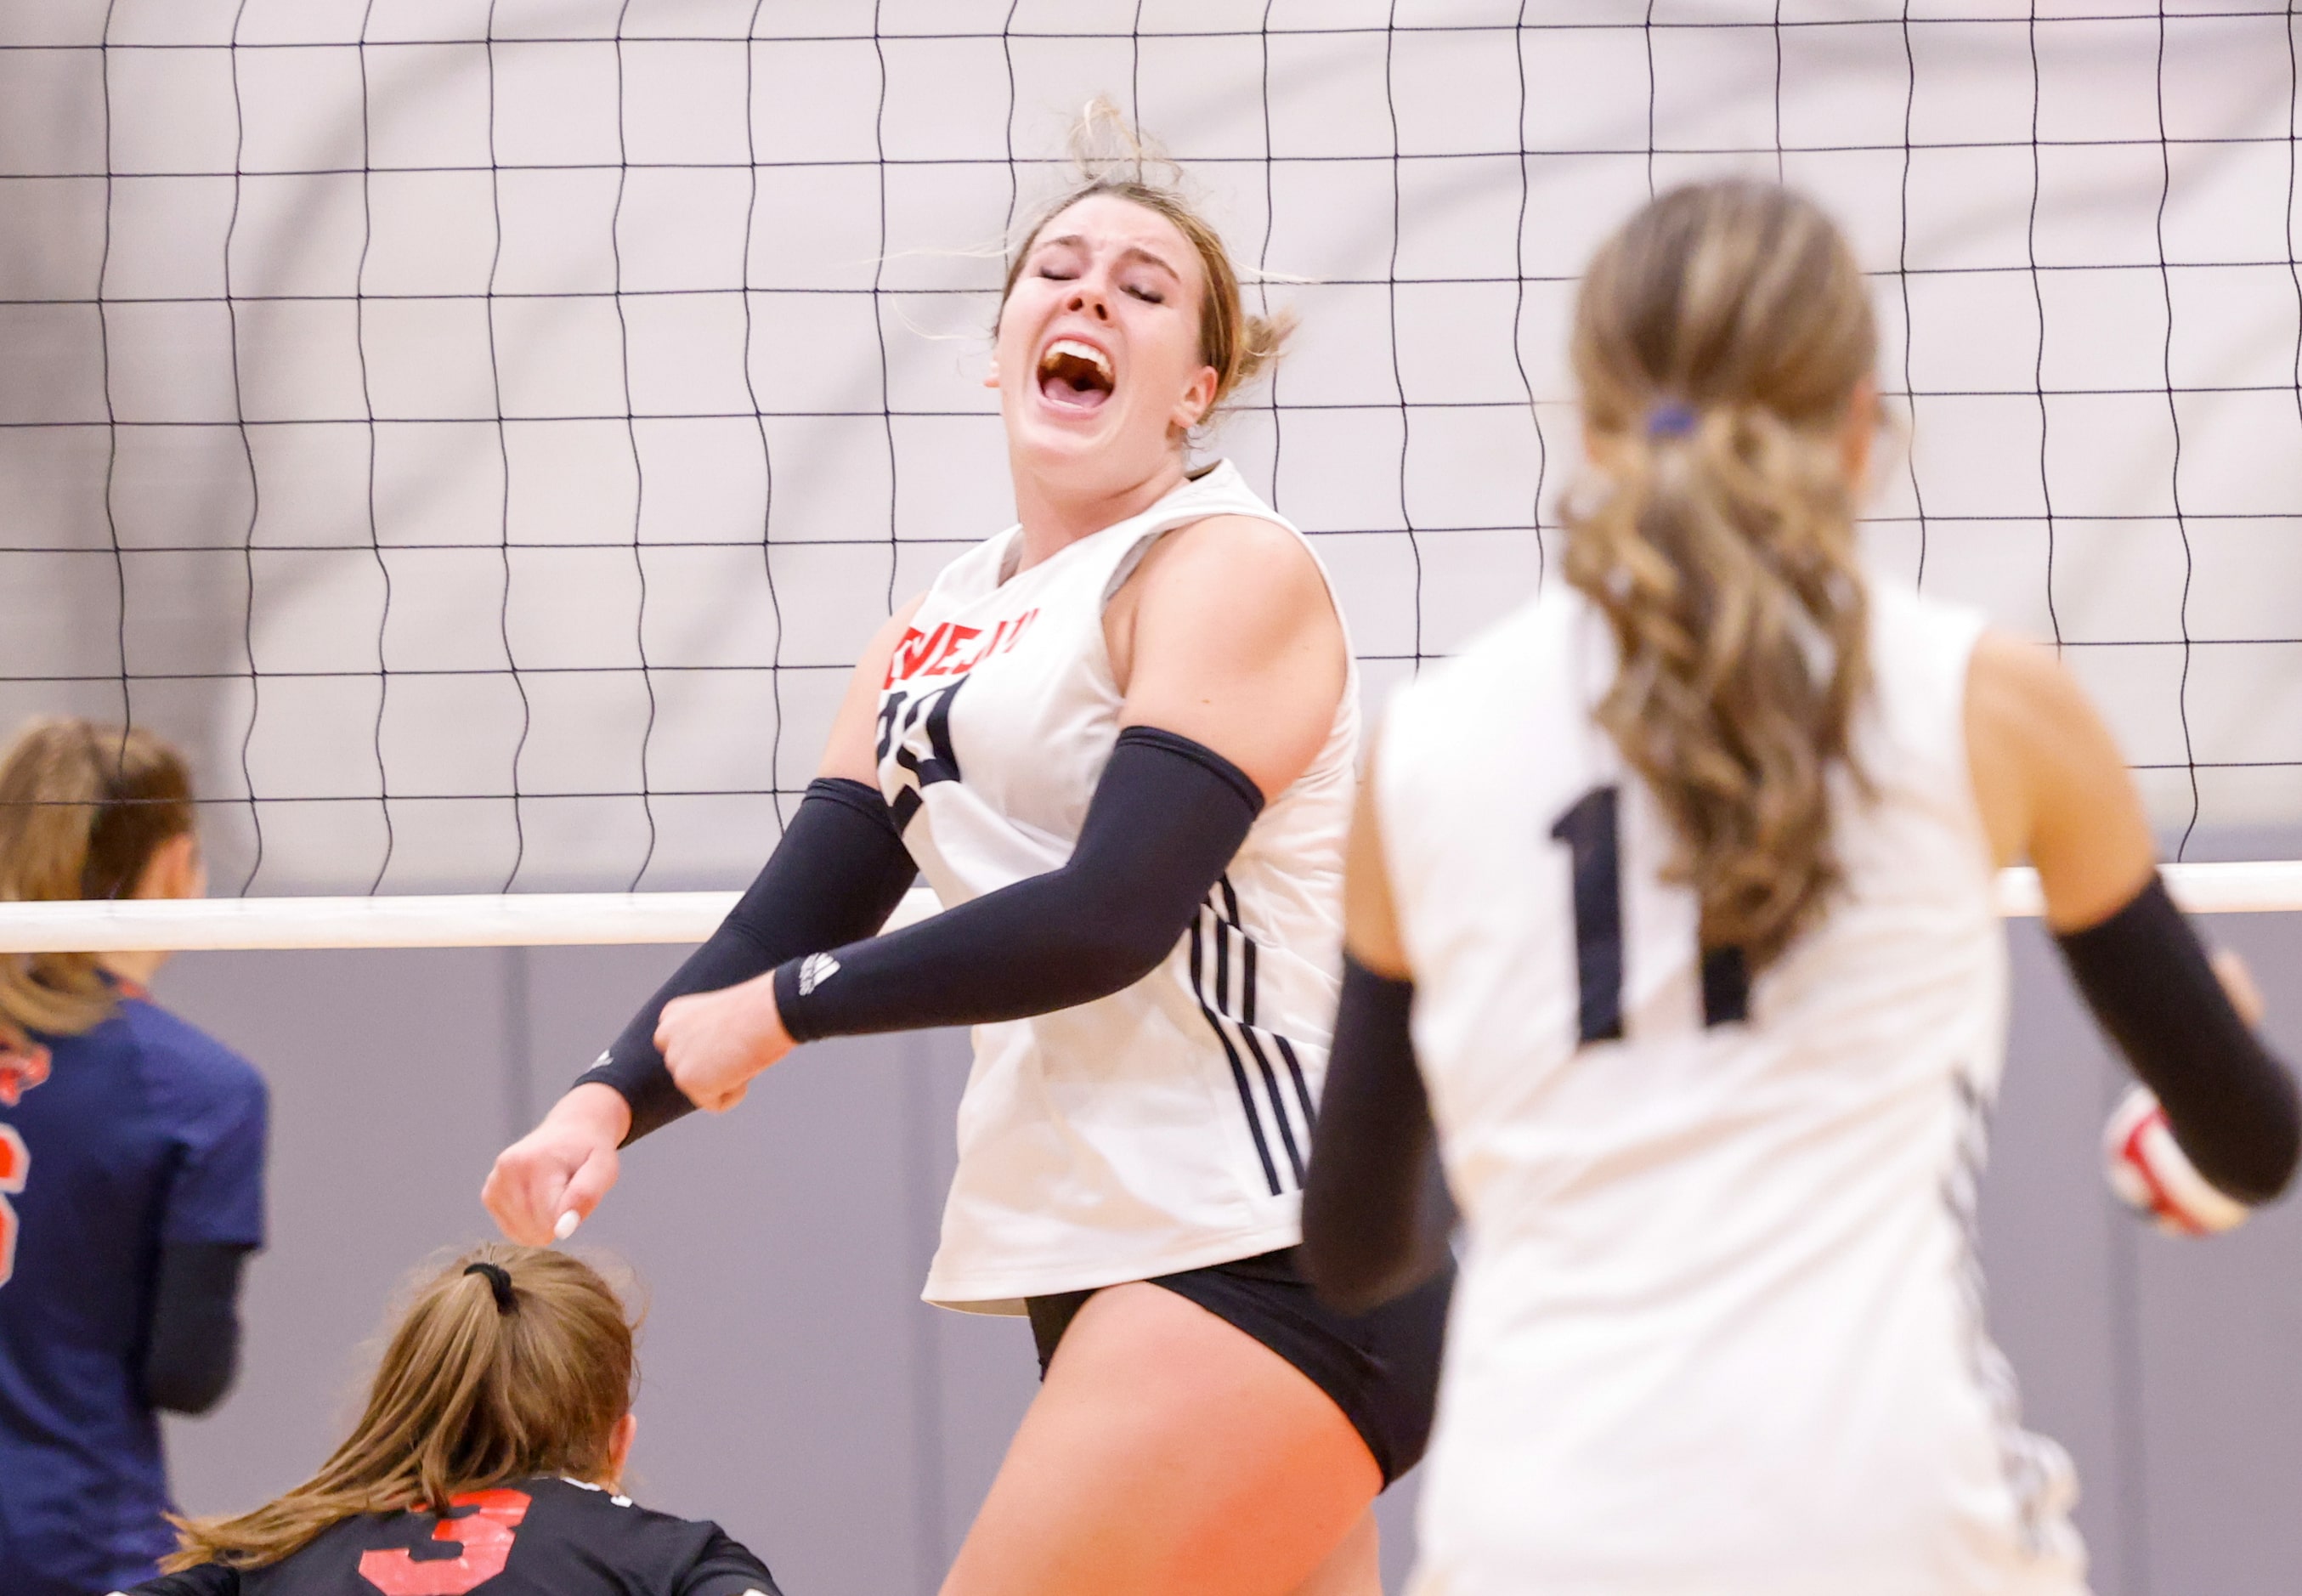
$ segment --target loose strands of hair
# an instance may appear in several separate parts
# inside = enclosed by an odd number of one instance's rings
[[[1230,396],[1278,357],[1295,323],[1287,311],[1269,318],[1245,311],[1238,274],[1223,242],[1184,190],[1182,168],[1155,144],[1138,136],[1110,100],[1098,96],[1088,103],[1069,135],[1068,148],[1074,182],[1038,212],[1011,253],[1001,290],[1002,305],[1018,280],[1039,233],[1060,214],[1088,197],[1108,195],[1149,209],[1174,224],[1199,257],[1206,281],[1201,305],[1201,357],[1217,372],[1217,388],[1207,414],[1210,419]]]

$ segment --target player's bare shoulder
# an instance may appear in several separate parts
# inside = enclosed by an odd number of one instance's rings
[[[1144,593],[1192,601],[1229,602],[1278,616],[1331,609],[1324,579],[1304,538],[1281,524],[1259,517],[1237,513],[1208,516],[1169,533],[1147,551],[1132,584]]]
[[[2048,646],[1987,627],[1977,640],[1968,669],[1967,713],[1970,735],[1978,729],[1990,735],[2019,738],[2079,719],[2093,719],[2094,711],[2077,679]]]
[[[1342,626],[1319,565],[1303,537],[1279,523],[1251,515],[1224,514],[1207,517],[1168,533],[1153,545],[1109,607],[1106,629],[1122,682],[1138,637],[1152,631],[1195,650],[1206,648],[1248,667],[1279,653],[1327,651],[1340,659]]]
[[[1969,761],[1977,804],[2000,863],[2028,858],[2040,869],[2051,923],[2057,927],[2087,923],[2130,899],[2155,859],[2148,823],[2117,742],[2075,674],[2046,647],[1987,630],[1977,642],[1968,669],[1965,715]]]

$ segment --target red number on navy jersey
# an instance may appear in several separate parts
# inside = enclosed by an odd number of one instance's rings
[[[532,1499],[527,1493],[499,1488],[453,1498],[449,1508],[474,1509],[459,1516],[442,1516],[433,1530],[433,1541],[461,1544],[461,1555],[452,1559],[418,1561],[405,1549],[373,1550],[361,1554],[358,1571],[363,1579],[387,1596],[463,1596],[502,1572]]]
[[[0,1194],[21,1193],[25,1189],[30,1161],[30,1154],[20,1132],[13,1126],[0,1125]],[[19,1222],[17,1214],[4,1195],[0,1195],[0,1284],[4,1284],[13,1275]]]
[[[51,1071],[51,1054],[46,1048],[29,1046],[12,1047],[0,1043],[0,1105],[13,1107],[20,1103],[24,1093],[43,1084],[49,1077]]]

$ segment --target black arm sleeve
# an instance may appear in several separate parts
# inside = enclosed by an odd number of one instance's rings
[[[1240,846],[1263,804],[1260,790],[1235,765],[1195,741],[1139,726],[1122,731],[1092,799],[1071,858],[1054,870],[1007,886],[904,929],[778,967],[775,989],[780,1019],[795,1039],[1002,1021],[1045,1013],[1109,995],[1145,976],[1172,949]]]
[[[744,1592],[756,1591],[762,1596],[782,1596],[765,1565],[748,1549],[713,1525],[711,1537],[699,1558],[684,1575],[671,1596],[743,1596]]]
[[[1343,1313],[1360,1315],[1405,1294],[1433,1277],[1446,1263],[1455,1210],[1439,1163],[1435,1132],[1409,1031],[1414,984],[1373,972],[1346,953],[1332,1049],[1323,1085],[1303,1200],[1303,1271],[1322,1298]]]
[[[2271,1201],[2287,1186],[2302,1149],[2302,1113],[2293,1076],[2238,1015],[2195,932],[2155,875],[2130,903],[2100,924],[2056,939],[2094,1014],[2163,1105],[2177,1143],[2201,1175],[2231,1197],[2252,1205]]]
[[[820,777],[811,784],[769,860],[724,922],[643,1005],[600,1059],[576,1084],[598,1081],[616,1088],[632,1107],[632,1123],[626,1145],[694,1109],[673,1080],[653,1039],[662,1008],[674,997],[728,987],[768,972],[783,961],[874,934],[893,913],[917,872],[881,794],[859,781]]]
[[[239,1329],[237,1307],[243,1263],[253,1248],[235,1244],[174,1243],[161,1247],[143,1379],[146,1399],[156,1408],[196,1416],[214,1408],[231,1387],[237,1370]]]

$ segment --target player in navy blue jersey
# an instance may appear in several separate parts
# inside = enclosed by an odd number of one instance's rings
[[[144,987],[164,953],[0,955],[0,1591],[10,1596],[89,1596],[148,1576],[172,1542],[157,1411],[206,1413],[221,1400],[236,1373],[240,1268],[263,1240],[265,1085],[248,1063],[152,1002]],[[0,760],[0,900],[194,897],[205,891],[189,774],[181,755],[147,732],[46,718],[29,725]]]
[[[618,1490],[636,1425],[628,1406],[636,1378],[631,1323],[612,1288],[590,1266],[559,1252],[495,1244],[463,1256],[423,1285],[389,1340],[359,1423],[314,1477],[273,1501],[240,1516],[187,1523],[169,1574],[138,1588],[138,1596],[779,1596],[764,1564],[716,1526],[640,1508]]]

